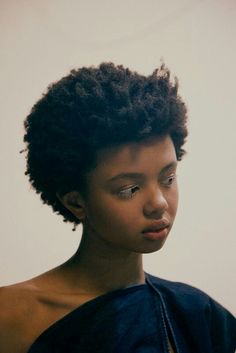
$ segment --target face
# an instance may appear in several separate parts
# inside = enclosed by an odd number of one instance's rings
[[[159,250],[163,245],[172,226],[176,214],[178,199],[178,194],[176,178],[177,159],[172,139],[168,136],[161,139],[156,138],[144,143],[130,143],[111,149],[104,149],[99,153],[97,166],[88,177],[88,194],[83,203],[84,220],[83,221],[85,241],[93,242],[97,247],[101,247],[129,252],[142,253],[147,253]]]

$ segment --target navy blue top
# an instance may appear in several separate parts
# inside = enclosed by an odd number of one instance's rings
[[[146,283],[119,290],[113,291],[98,297],[80,306],[52,325],[41,334],[32,345],[27,353],[132,353],[168,353],[168,336],[173,341],[174,351],[178,353],[234,353],[236,346],[236,320],[230,313],[204,293],[197,289],[185,284],[163,280],[153,276],[146,274]]]

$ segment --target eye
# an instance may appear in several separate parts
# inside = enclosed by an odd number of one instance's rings
[[[134,186],[128,187],[119,191],[118,190],[118,195],[119,197],[124,199],[128,199],[132,198],[139,189],[140,188],[136,185]]]
[[[165,178],[164,179],[162,182],[163,185],[169,187],[176,181],[176,176],[177,178],[176,174],[172,173],[174,174],[172,174]]]

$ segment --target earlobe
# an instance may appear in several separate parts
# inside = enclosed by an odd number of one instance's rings
[[[58,194],[57,192],[57,196],[60,201],[63,205],[65,207],[75,216],[81,221],[84,220],[85,216],[84,203],[82,198],[79,192],[75,191],[72,191],[60,196],[59,192]]]

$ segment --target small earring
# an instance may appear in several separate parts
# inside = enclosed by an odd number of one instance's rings
[[[77,224],[75,222],[72,229],[72,231],[76,231],[77,227]]]

